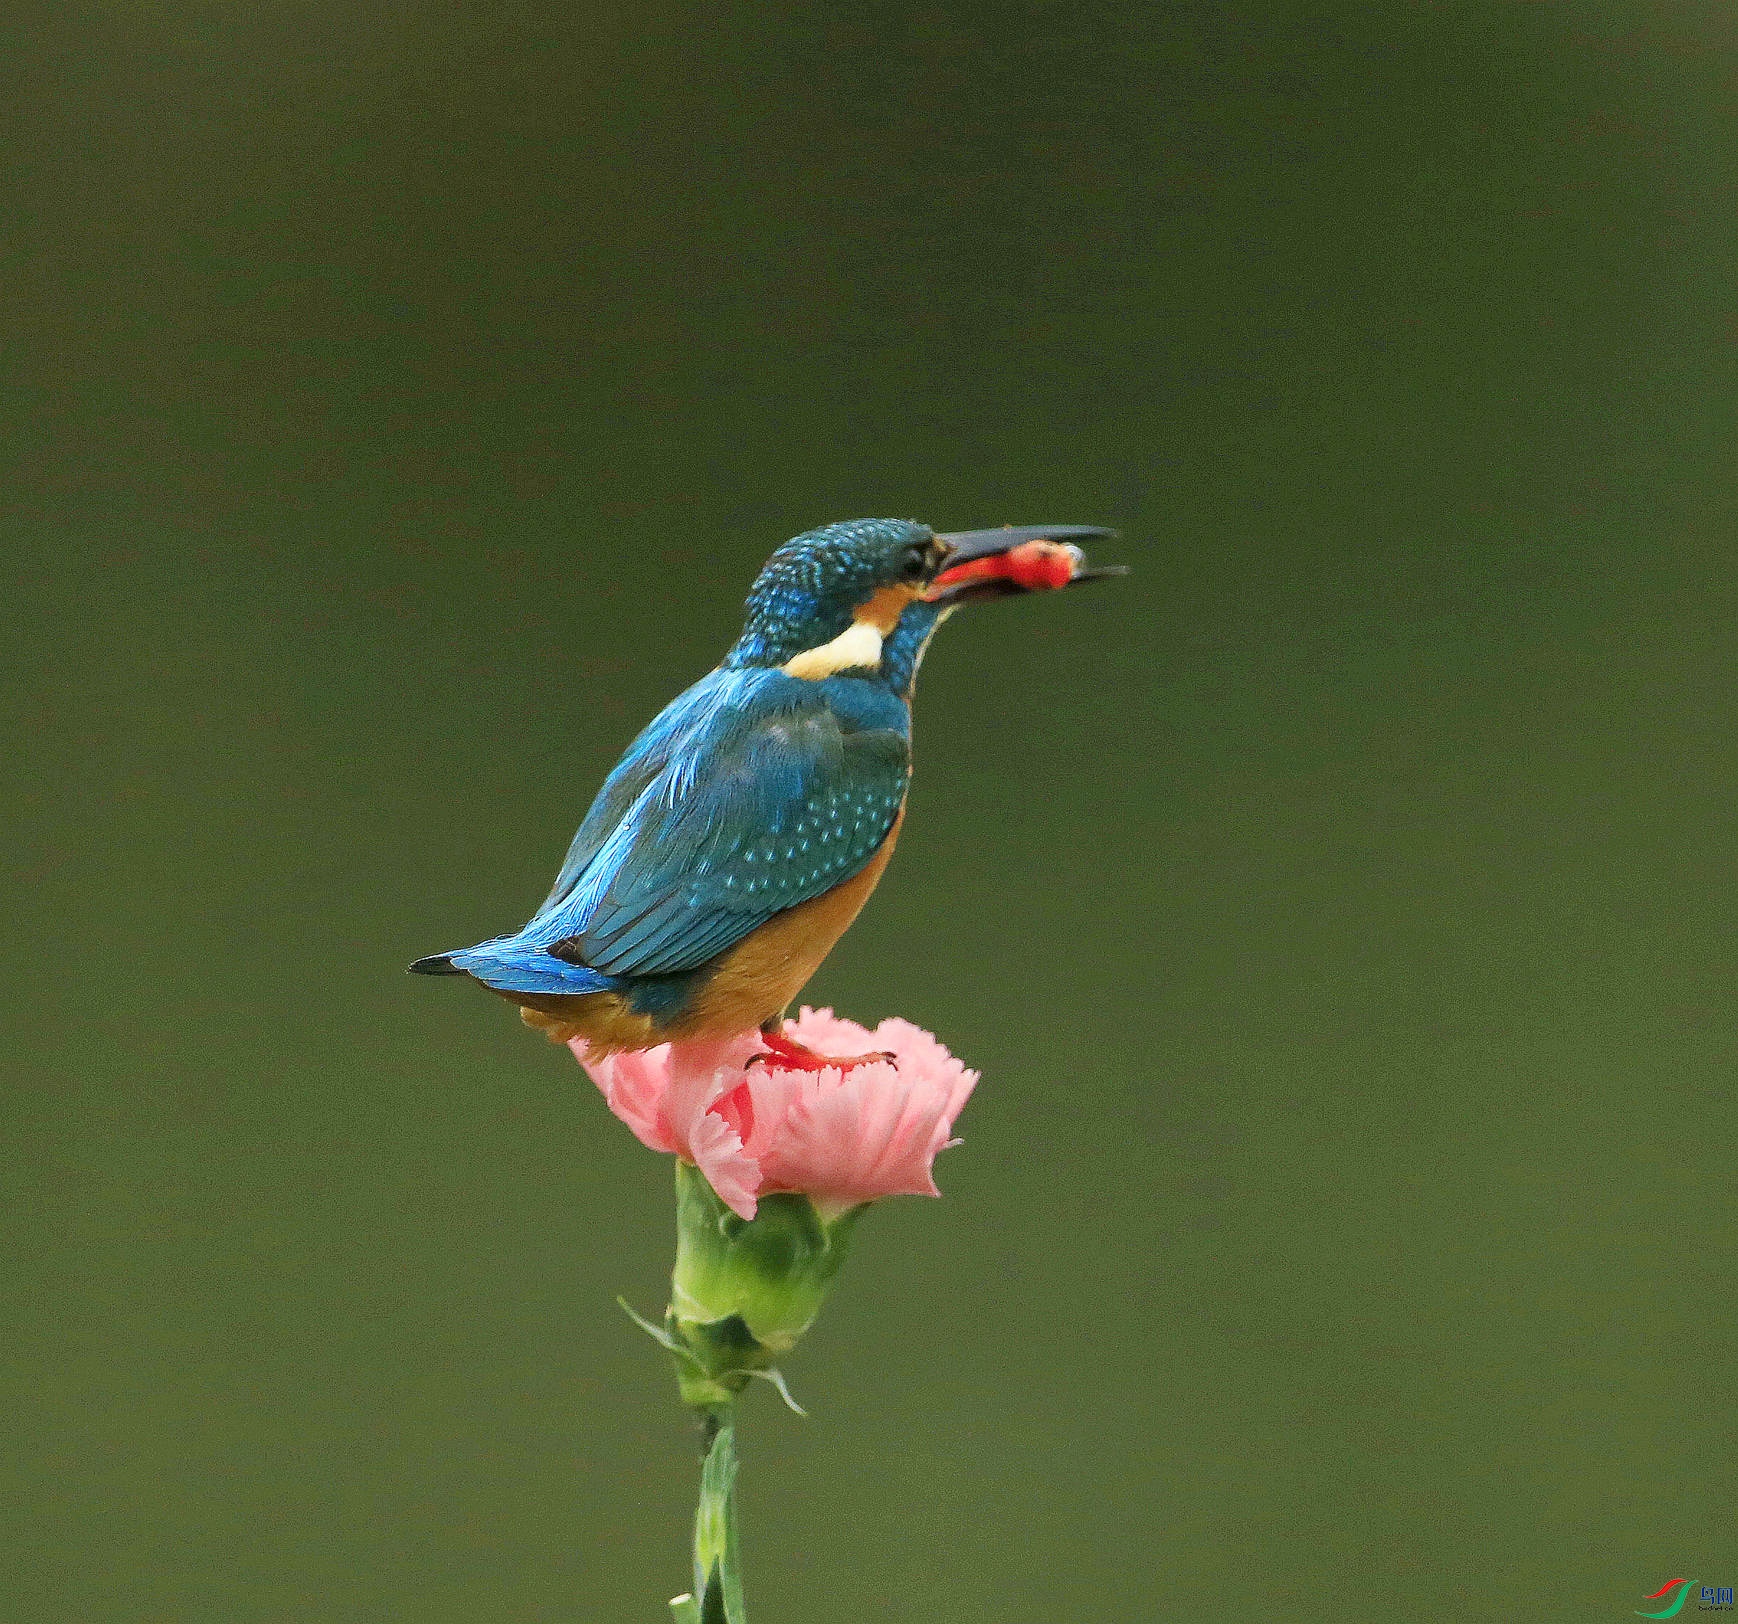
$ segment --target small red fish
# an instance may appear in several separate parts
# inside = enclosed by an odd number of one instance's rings
[[[973,560],[942,572],[933,582],[932,593],[973,582],[1007,580],[1026,591],[1057,590],[1070,585],[1085,555],[1074,545],[1038,539],[1016,546],[1007,552]]]

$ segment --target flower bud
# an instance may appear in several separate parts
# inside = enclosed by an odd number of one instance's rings
[[[664,1321],[685,1402],[700,1407],[729,1401],[754,1375],[766,1372],[794,1346],[816,1317],[845,1253],[861,1204],[826,1222],[808,1196],[787,1192],[761,1196],[754,1218],[743,1219],[719,1198],[696,1166],[677,1160],[678,1241],[670,1307]]]

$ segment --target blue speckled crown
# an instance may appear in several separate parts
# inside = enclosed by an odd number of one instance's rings
[[[728,667],[780,664],[804,650],[825,644],[848,628],[855,608],[868,599],[877,586],[894,576],[906,550],[913,544],[928,541],[934,533],[928,526],[906,519],[860,519],[830,524],[805,533],[781,545],[764,566],[746,600],[747,619],[744,632],[723,663]]]

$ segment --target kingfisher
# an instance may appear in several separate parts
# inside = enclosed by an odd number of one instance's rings
[[[1025,526],[942,534],[909,519],[863,519],[824,525],[779,546],[752,585],[743,632],[717,667],[674,700],[635,739],[599,791],[541,908],[521,930],[474,946],[418,959],[409,969],[420,974],[463,975],[519,1005],[523,1019],[560,1043],[582,1038],[592,1057],[760,1029],[769,1054],[794,1067],[848,1064],[865,1057],[818,1056],[782,1034],[783,1014],[867,901],[886,868],[900,832],[911,771],[911,705],[918,668],[936,627],[965,602],[1058,589],[1123,573],[1118,567],[1088,567],[1080,542],[1115,534],[1097,526]]]

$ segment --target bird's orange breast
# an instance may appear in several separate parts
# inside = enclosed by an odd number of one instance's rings
[[[779,1016],[801,991],[868,900],[893,854],[904,816],[903,806],[881,846],[860,871],[821,895],[780,912],[719,957],[679,1014],[661,1023],[633,1010],[622,994],[601,993],[572,997],[539,997],[509,993],[501,995],[520,1003],[522,1017],[560,1043],[582,1036],[596,1054],[651,1047],[667,1041],[741,1034]]]
[[[821,895],[778,914],[724,954],[672,1031],[681,1036],[732,1034],[747,1031],[780,1014],[801,991],[868,900],[893,853],[903,819],[903,806],[882,845],[858,873]]]

